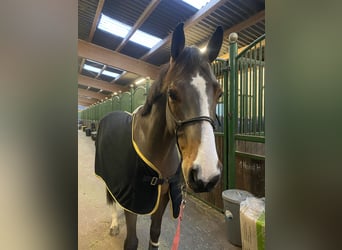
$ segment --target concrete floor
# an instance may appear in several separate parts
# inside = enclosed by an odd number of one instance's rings
[[[123,243],[126,235],[125,220],[124,216],[121,212],[120,221],[121,230],[119,235],[114,237],[109,235],[109,229],[111,221],[111,209],[106,203],[105,186],[102,180],[98,178],[94,175],[94,159],[95,147],[94,142],[91,137],[87,137],[83,131],[78,130],[78,232],[78,249],[83,250],[101,250],[106,249],[119,250],[123,249]],[[236,250],[240,250],[241,248],[231,245],[227,239],[227,232],[223,214],[212,208],[195,198],[188,195],[187,201],[181,226],[181,233],[179,246],[179,250]],[[169,205],[163,219],[159,250],[170,250],[177,225],[177,220],[172,218],[170,207]],[[139,250],[148,250],[150,216],[138,216],[137,229],[137,233],[139,241]]]

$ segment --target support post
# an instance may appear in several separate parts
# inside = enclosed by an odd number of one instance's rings
[[[237,45],[238,36],[237,33],[231,33],[229,36],[229,64],[230,68],[229,81],[229,90],[230,94],[229,103],[229,117],[230,121],[228,125],[228,185],[229,189],[236,188],[236,172],[235,155],[236,147],[235,143],[235,139],[237,120],[237,99],[236,80],[237,76],[236,67]]]
[[[223,85],[224,94],[223,98],[224,104],[224,113],[223,118],[224,116],[223,127],[223,133],[224,137],[223,146],[223,179],[223,185],[224,189],[228,189],[228,146],[229,148],[228,141],[228,132],[229,134],[228,126],[229,122],[228,111],[229,104],[228,106],[229,96],[228,89],[229,89],[228,85],[229,67],[228,62],[225,62],[225,64],[223,70],[223,74],[224,78]]]

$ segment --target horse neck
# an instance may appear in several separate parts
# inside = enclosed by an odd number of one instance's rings
[[[167,128],[165,112],[166,108],[166,104],[165,98],[162,98],[153,105],[150,113],[144,116],[138,110],[134,122],[134,137],[141,151],[147,159],[149,159],[160,171],[165,178],[172,175],[176,172],[179,162],[178,152],[176,146],[175,134],[169,132]]]

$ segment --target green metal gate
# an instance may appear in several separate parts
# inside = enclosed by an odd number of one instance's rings
[[[232,34],[229,38],[230,46],[230,54],[229,62],[230,66],[229,87],[232,94],[229,98],[228,155],[228,188],[238,188],[247,190],[260,197],[265,195],[265,105],[264,100],[265,78],[265,35],[261,36],[241,52],[237,54],[237,36]]]

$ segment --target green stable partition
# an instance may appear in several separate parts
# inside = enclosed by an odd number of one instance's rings
[[[138,86],[132,93],[133,93],[132,104],[132,111],[133,111],[138,107],[144,104],[146,99],[146,88],[142,86]]]
[[[131,93],[129,92],[125,92],[121,94],[120,99],[120,110],[122,111],[126,111],[130,113],[132,112],[131,99]]]

